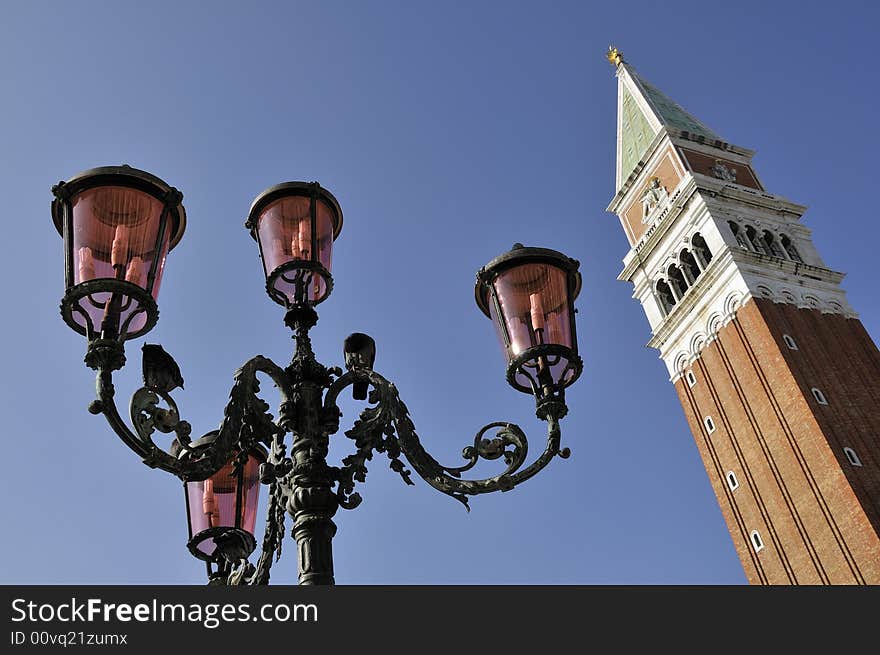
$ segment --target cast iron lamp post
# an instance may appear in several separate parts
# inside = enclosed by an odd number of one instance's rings
[[[308,334],[319,318],[314,308],[332,292],[331,253],[343,223],[341,208],[333,195],[317,183],[289,182],[272,187],[256,197],[245,225],[259,245],[269,297],[286,308],[285,324],[293,330],[296,346],[291,364],[282,368],[263,356],[256,356],[238,369],[220,428],[194,440],[170,393],[184,382],[176,363],[159,345],[143,345],[143,385],[130,399],[130,429],[117,409],[112,373],[125,365],[124,341],[145,335],[158,321],[157,295],[168,252],[180,241],[186,225],[181,193],[150,173],[123,166],[91,169],[53,187],[52,218],[64,241],[66,290],[60,309],[66,324],[87,338],[86,365],[97,371],[96,396],[88,411],[103,415],[122,441],[151,467],[168,471],[183,480],[190,533],[189,552],[205,561],[211,584],[268,584],[273,557],[279,556],[286,514],[291,514],[298,550],[299,584],[333,584],[332,539],[337,529],[332,519],[338,508],[353,509],[362,501],[355,484],[365,482],[366,464],[376,452],[385,454],[407,484],[414,484],[401,456],[428,484],[468,506],[469,495],[508,490],[535,475],[556,456],[569,457],[569,449],[560,447],[560,420],[567,412],[563,394],[583,370],[577,347],[573,303],[582,285],[577,262],[556,251],[517,245],[478,271],[475,289],[477,306],[493,321],[507,357],[507,381],[517,390],[534,395],[537,416],[549,425],[545,451],[527,467],[527,437],[515,423],[496,422],[485,425],[463,451],[463,466],[443,467],[424,450],[396,387],[372,369],[376,343],[367,334],[350,334],[343,346],[345,369],[325,367],[315,359]],[[354,398],[368,403],[346,435],[353,443],[355,451],[335,467],[326,462],[330,437],[339,430],[338,396],[351,385]],[[268,507],[261,553],[255,566],[247,560],[256,548],[254,533],[260,484],[268,486]],[[505,470],[492,478],[468,480],[461,477],[482,459],[504,459]],[[277,419],[259,395],[258,372],[273,379],[281,396]],[[156,432],[175,435],[165,450],[152,440]],[[285,437],[292,434],[289,453]]]

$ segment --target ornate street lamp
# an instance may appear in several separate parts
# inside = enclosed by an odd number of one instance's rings
[[[228,574],[228,568],[251,554],[257,548],[254,536],[260,485],[259,468],[267,459],[267,453],[261,445],[255,445],[250,452],[236,452],[227,464],[205,480],[183,482],[190,539],[187,546],[192,554],[207,563],[209,578],[214,580],[218,574]],[[202,443],[192,443],[191,448],[196,449],[213,441],[219,432],[215,431],[206,436]],[[171,447],[180,458],[184,452],[178,442]],[[216,571],[211,568],[212,564],[218,565]]]
[[[184,382],[176,362],[158,344],[143,345],[143,387],[134,392],[130,404],[131,429],[118,412],[111,373],[125,365],[124,341],[145,334],[159,319],[156,299],[167,252],[180,240],[186,222],[181,193],[150,174],[126,166],[93,169],[55,186],[52,214],[65,244],[66,289],[61,314],[70,327],[87,337],[86,365],[97,371],[97,397],[88,408],[94,414],[103,414],[118,436],[150,466],[173,473],[184,482],[191,554],[206,562],[211,584],[268,584],[272,559],[280,549],[286,514],[293,518],[293,535],[298,544],[299,584],[333,584],[332,539],[337,528],[332,520],[338,508],[353,509],[362,501],[355,484],[365,482],[367,460],[383,452],[406,484],[414,484],[401,456],[430,485],[468,506],[468,496],[511,489],[543,469],[556,455],[567,458],[570,450],[560,448],[560,420],[567,412],[563,393],[583,371],[577,348],[573,303],[582,285],[577,262],[556,251],[519,245],[478,271],[475,292],[478,307],[494,321],[507,359],[507,378],[512,387],[535,396],[537,416],[548,423],[548,437],[543,453],[526,467],[528,440],[518,425],[498,421],[482,427],[463,451],[464,465],[445,468],[424,450],[396,387],[372,369],[376,343],[367,334],[353,333],[343,343],[345,369],[325,367],[315,359],[308,332],[319,320],[314,307],[332,293],[331,252],[342,226],[342,212],[335,197],[317,183],[289,182],[272,187],[256,197],[245,224],[259,245],[269,297],[286,307],[285,322],[294,332],[296,347],[291,363],[284,368],[259,355],[237,370],[221,427],[194,441],[170,393]],[[351,385],[353,397],[368,404],[345,435],[353,442],[354,452],[333,468],[326,463],[330,436],[339,431],[338,395]],[[261,553],[255,565],[247,560],[256,547],[254,533],[259,484],[268,485],[268,504]],[[481,460],[503,459],[506,468],[494,477],[470,481],[461,477]],[[281,396],[276,419],[259,395],[258,372],[272,378]],[[167,450],[154,443],[154,433],[175,434]]]
[[[582,286],[577,262],[556,251],[540,248],[527,248],[517,242],[509,252],[499,256],[478,272],[475,295],[478,306],[494,323],[508,362],[507,377],[509,383],[517,390],[534,394],[540,405],[545,400],[562,397],[564,390],[578,378],[582,370],[582,362],[578,355],[573,303]]]
[[[278,303],[290,307],[307,303],[313,305],[325,300],[332,290],[331,262],[333,241],[338,237],[342,227],[342,212],[335,198],[317,183],[289,182],[271,187],[258,196],[252,205],[246,225],[259,245],[267,281],[266,286],[268,295]]]
[[[62,316],[67,324],[93,342],[122,341],[142,336],[152,328],[158,319],[157,299],[167,253],[181,240],[185,227],[185,214],[182,204],[182,194],[151,174],[125,166],[91,169],[53,187],[52,218],[65,243],[65,276],[66,292],[61,305]]]

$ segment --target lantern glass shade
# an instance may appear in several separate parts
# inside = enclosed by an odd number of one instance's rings
[[[181,240],[185,227],[185,213],[180,192],[149,173],[125,165],[91,169],[53,187],[52,217],[65,245],[65,294],[62,300],[62,316],[68,325],[91,340],[97,338],[125,340],[140,336],[152,328],[158,318],[157,300],[168,252]]]
[[[497,258],[479,273],[476,292],[478,305],[492,319],[508,365],[508,381],[519,390],[532,393],[545,393],[561,389],[573,383],[582,370],[577,350],[573,302],[580,288],[581,281],[576,262],[555,251],[537,248],[525,248],[518,244],[510,252]]]
[[[267,292],[273,300],[288,307],[317,304],[327,298],[332,290],[332,254],[333,242],[340,232],[342,224],[342,212],[334,197],[317,183],[287,182],[268,189],[257,197],[252,205],[246,225],[259,244],[266,282]]]
[[[203,481],[192,481],[185,483],[185,489],[190,535],[190,550],[198,557],[207,561],[217,561],[222,554],[218,551],[218,540],[230,532],[234,531],[247,533],[252,541],[255,528],[259,497],[259,465],[267,459],[262,450],[254,449],[250,453],[244,466],[236,465],[236,456],[215,474]]]
[[[546,264],[526,264],[500,273],[494,283],[494,289],[500,304],[510,342],[510,355],[517,356],[530,347],[547,344],[558,344],[573,348],[570,326],[570,315],[566,273],[557,267]],[[500,319],[497,315],[492,318],[497,324]],[[491,307],[494,313],[494,302]]]
[[[85,190],[72,198],[73,231],[73,270],[74,284],[100,279],[125,280],[145,290],[156,301],[169,245],[170,231],[166,230],[160,242],[158,236],[163,210],[163,202],[152,196],[136,189],[114,186],[104,186]],[[140,301],[122,291],[96,291],[78,299],[72,313],[73,320],[85,330],[96,332],[137,333],[145,327],[147,314]],[[155,267],[152,288],[148,288],[148,277],[155,261]]]
[[[258,235],[263,251],[264,270],[267,278],[278,268],[295,260],[302,262],[317,261],[326,271],[330,272],[332,263],[333,223],[331,211],[321,199],[315,200],[316,218],[316,234],[312,235],[311,202],[310,197],[294,196],[275,200],[261,212],[258,222]],[[295,266],[281,273],[274,282],[274,290],[285,298],[289,304],[301,303],[304,293],[308,302],[315,305],[327,296],[327,282],[321,275]]]

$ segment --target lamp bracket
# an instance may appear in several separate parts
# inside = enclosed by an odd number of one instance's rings
[[[391,461],[391,468],[401,476],[407,484],[412,484],[411,473],[399,459],[402,454],[415,471],[431,486],[463,503],[469,511],[469,496],[497,491],[508,491],[543,469],[557,454],[566,459],[570,454],[570,449],[560,449],[561,435],[559,421],[567,410],[563,401],[545,404],[542,418],[548,423],[548,439],[543,453],[529,466],[522,468],[527,459],[528,443],[526,435],[517,424],[506,422],[490,422],[476,433],[472,444],[463,449],[462,456],[467,461],[463,466],[449,467],[439,464],[422,446],[406,406],[400,398],[396,386],[374,371],[355,368],[339,378],[328,390],[324,403],[324,413],[331,416],[336,408],[335,400],[343,389],[357,382],[367,382],[372,388],[367,401],[372,404],[365,409],[346,435],[355,442],[358,451],[343,460],[343,466],[337,475],[340,506],[347,509],[355,507],[361,502],[361,496],[354,490],[355,482],[364,482],[367,470],[365,464],[375,452],[385,453]],[[473,468],[480,459],[489,460],[503,459],[506,466],[504,471],[490,478],[471,480],[461,478],[462,474]],[[484,437],[491,430],[496,430],[493,438]]]

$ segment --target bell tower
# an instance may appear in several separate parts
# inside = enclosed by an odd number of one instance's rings
[[[630,282],[651,326],[649,346],[658,350],[681,403],[748,580],[753,584],[880,584],[880,353],[839,286],[845,274],[829,269],[813,245],[810,230],[799,221],[807,208],[766,190],[752,166],[753,151],[727,142],[639,75],[616,48],[607,52],[618,80],[616,192],[607,210],[617,214],[631,246],[618,279]]]

